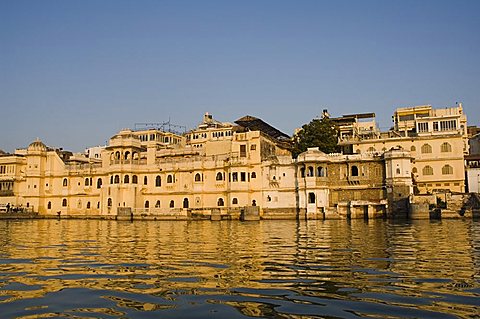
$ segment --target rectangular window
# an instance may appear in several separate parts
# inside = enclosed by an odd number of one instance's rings
[[[439,127],[438,122],[433,122],[433,131],[439,131]]]
[[[418,132],[428,132],[428,122],[424,122],[422,123],[418,123]]]
[[[246,145],[244,144],[242,145],[240,145],[240,157],[246,157]]]
[[[256,150],[256,144],[252,144],[250,148],[250,150],[253,150],[251,151]]]
[[[244,182],[246,181],[246,172],[241,172],[240,177],[241,181]]]
[[[445,131],[456,130],[456,121],[454,120],[448,120],[446,121],[441,121],[440,123],[440,127],[441,131]]]
[[[238,174],[239,173],[236,172],[232,173],[232,180],[233,182],[237,182],[238,180]]]

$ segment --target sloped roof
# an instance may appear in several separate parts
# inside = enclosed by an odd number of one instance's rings
[[[235,123],[251,131],[260,131],[271,137],[275,139],[290,139],[290,136],[273,127],[267,123],[260,119],[249,115],[247,115],[235,121]]]

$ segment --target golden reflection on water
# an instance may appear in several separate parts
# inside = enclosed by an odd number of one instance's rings
[[[318,315],[348,318],[352,313],[370,317],[402,317],[401,311],[417,311],[408,316],[423,317],[455,314],[466,318],[476,315],[479,293],[480,251],[479,222],[460,220],[429,222],[394,223],[381,220],[366,221],[310,221],[297,223],[293,221],[231,222],[182,222],[126,222],[87,220],[34,220],[30,221],[0,221],[0,305],[10,317],[50,316],[57,313],[95,317],[100,314],[112,317],[134,317],[137,313],[154,312],[171,317],[199,316],[224,316],[234,309],[237,316],[270,316],[296,317]]]

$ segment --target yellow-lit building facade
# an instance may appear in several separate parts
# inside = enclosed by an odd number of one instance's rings
[[[232,123],[216,121],[208,112],[194,130],[181,134],[153,128],[137,130],[124,129],[110,138],[108,145],[93,147],[80,155],[49,147],[39,140],[32,142],[27,148],[16,150],[14,154],[0,154],[0,210],[15,208],[37,212],[41,215],[78,217],[95,216],[114,219],[123,209],[129,209],[137,217],[152,219],[168,218],[172,219],[207,218],[215,212],[224,219],[239,217],[245,207],[258,206],[261,218],[272,219],[307,217],[318,218],[341,215],[343,210],[345,216],[361,215],[378,216],[396,210],[407,210],[409,195],[445,192],[465,192],[464,154],[468,151],[466,117],[460,104],[452,108],[434,110],[430,105],[396,109],[394,116],[394,128],[387,132],[379,132],[373,113],[355,114],[333,119],[339,129],[339,142],[344,154],[325,154],[313,147],[292,160],[290,149],[291,138],[256,117],[246,116]]]
[[[136,216],[183,218],[190,216],[208,216],[214,208],[222,214],[239,214],[243,206],[261,206],[263,218],[276,218],[280,214],[287,218],[295,217],[296,208],[294,175],[295,171],[288,147],[288,137],[261,120],[253,117],[246,117],[239,120],[241,125],[215,121],[211,115],[206,114],[201,124],[195,129],[183,135],[153,129],[137,131],[126,129],[113,136],[106,147],[92,149],[85,156],[50,148],[38,140],[30,144],[27,149],[18,150],[12,155],[0,157],[0,182],[1,188],[0,204],[32,210],[42,215],[65,216],[116,216],[119,208],[131,208]]]
[[[339,142],[345,153],[381,153],[393,149],[400,149],[411,152],[412,160],[412,167],[411,172],[415,193],[423,194],[449,191],[456,192],[465,192],[465,178],[464,155],[468,154],[467,120],[460,103],[454,107],[439,109],[434,109],[429,105],[399,108],[395,112],[393,117],[394,125],[392,129],[386,132],[380,132],[372,115],[365,116],[362,114],[345,116],[334,120],[339,124],[340,136]]]

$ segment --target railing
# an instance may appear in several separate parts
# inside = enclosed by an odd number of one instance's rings
[[[143,165],[147,164],[147,160],[146,158],[142,158],[140,159],[120,159],[110,160],[110,165],[116,165],[120,164],[127,165]]]
[[[0,190],[0,197],[14,196],[14,194],[13,190]]]
[[[101,168],[103,164],[99,163],[86,163],[84,164],[68,164],[65,166],[67,170],[71,171],[73,170],[77,171],[82,170],[87,170],[93,172],[91,173],[95,173],[97,169]]]

